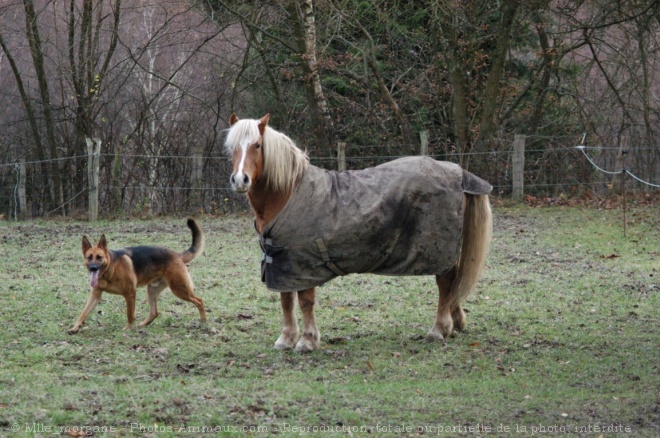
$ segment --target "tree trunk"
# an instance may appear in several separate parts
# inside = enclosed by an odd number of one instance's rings
[[[469,147],[469,133],[468,86],[465,63],[461,54],[461,48],[458,36],[458,18],[454,15],[447,15],[446,11],[440,8],[435,11],[436,17],[436,40],[440,41],[436,49],[447,52],[448,62],[448,78],[452,88],[451,105],[451,113],[450,117],[453,121],[454,141],[455,141],[459,164],[465,167],[465,155]],[[444,69],[439,65],[438,71],[441,75]],[[442,76],[437,81],[442,81]]]
[[[499,28],[496,40],[496,47],[492,57],[492,61],[490,70],[482,99],[482,111],[480,121],[480,129],[479,140],[477,144],[477,150],[486,150],[485,145],[486,141],[490,140],[496,130],[495,113],[497,106],[500,89],[500,83],[504,70],[505,63],[514,21],[520,2],[517,0],[506,0],[503,5],[502,18]]]
[[[555,62],[556,51],[550,47],[549,40],[540,17],[537,14],[534,18],[536,28],[542,52],[543,64],[543,68],[532,115],[529,122],[529,126],[528,134],[533,135],[537,133],[543,114],[543,109],[547,92]]]
[[[46,141],[50,154],[51,161],[52,182],[51,191],[54,202],[52,208],[63,205],[64,202],[60,171],[57,160],[58,156],[54,121],[52,113],[52,108],[45,67],[45,62],[37,21],[37,17],[32,0],[24,0],[24,7],[26,15],[26,31],[38,84],[40,96],[42,101],[44,122],[46,131]]]
[[[18,67],[1,34],[0,35],[0,46],[5,54],[15,79],[21,100],[26,110],[28,121],[35,145],[37,158],[42,164],[46,161],[45,149],[43,145],[43,141],[32,102],[26,90]],[[49,182],[48,172],[45,170],[40,172],[38,177],[41,181],[41,187],[49,187]],[[46,192],[51,195],[46,203],[48,205],[55,205],[55,200],[52,196],[52,192]]]
[[[312,0],[293,0],[289,5],[289,11],[295,19],[295,32],[299,49],[299,63],[305,75],[305,84],[308,103],[310,107],[316,128],[315,132],[320,149],[329,155],[334,151],[334,127],[327,102],[322,88],[316,53],[316,26]]]

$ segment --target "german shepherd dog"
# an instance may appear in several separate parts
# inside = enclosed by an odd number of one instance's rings
[[[135,321],[136,288],[147,285],[148,301],[150,308],[149,316],[139,324],[140,327],[148,325],[158,316],[157,303],[160,294],[167,286],[180,299],[191,302],[198,308],[201,320],[206,322],[206,316],[203,300],[194,295],[192,282],[186,264],[202,253],[204,246],[204,234],[198,222],[189,218],[186,223],[192,232],[192,246],[180,254],[169,249],[155,246],[138,246],[115,250],[108,250],[106,236],[102,235],[97,245],[93,247],[85,235],[82,239],[82,250],[90,278],[91,293],[86,305],[74,326],[68,330],[69,335],[77,333],[87,317],[94,309],[100,300],[102,292],[121,295],[125,298],[128,322],[124,329],[130,329]]]

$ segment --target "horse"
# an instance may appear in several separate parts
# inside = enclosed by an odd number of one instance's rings
[[[369,169],[338,172],[321,169],[309,163],[309,157],[291,138],[269,126],[270,113],[259,119],[240,119],[231,113],[224,149],[233,164],[230,185],[234,192],[246,195],[254,214],[254,224],[263,253],[261,264],[262,279],[270,291],[279,292],[284,325],[274,347],[304,353],[319,349],[321,337],[315,318],[316,287],[337,276],[352,273],[373,273],[387,275],[434,275],[439,294],[434,324],[424,339],[429,342],[444,341],[455,332],[466,327],[466,316],[461,304],[471,293],[482,275],[492,234],[492,215],[488,195],[492,189],[491,185],[455,164],[424,157],[404,157]],[[302,316],[303,328],[301,334],[294,311],[296,295]]]

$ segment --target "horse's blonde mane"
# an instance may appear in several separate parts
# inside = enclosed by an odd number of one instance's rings
[[[274,191],[285,192],[290,192],[307,167],[309,159],[305,151],[298,148],[290,137],[271,128],[267,125],[263,137],[263,149],[264,165],[263,176],[267,187]],[[231,156],[236,148],[243,142],[248,141],[250,145],[256,143],[260,138],[259,126],[259,120],[249,119],[242,119],[235,123],[229,130],[225,144],[226,152]]]

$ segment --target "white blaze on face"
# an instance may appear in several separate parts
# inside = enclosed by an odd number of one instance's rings
[[[253,142],[249,140],[244,140],[239,143],[238,147],[240,148],[240,158],[238,164],[237,169],[235,173],[232,177],[232,183],[234,190],[241,193],[247,191],[250,183],[249,178],[246,182],[246,176],[244,172],[244,168],[248,150],[250,146]]]
[[[250,145],[250,141],[244,141],[240,143],[241,152],[241,156],[237,172],[236,173],[236,182],[240,181],[242,185],[243,179],[243,171],[245,160],[247,155],[247,151]]]

